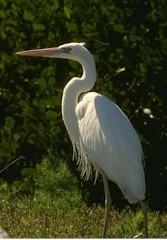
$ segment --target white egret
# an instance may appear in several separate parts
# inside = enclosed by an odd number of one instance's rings
[[[94,92],[87,92],[94,86],[96,79],[96,68],[94,59],[90,52],[85,48],[83,43],[68,43],[58,47],[41,49],[18,52],[17,54],[29,56],[40,56],[44,57],[70,59],[77,61],[82,65],[83,71],[83,75],[80,77],[75,77],[70,80],[64,89],[62,100],[62,117],[72,143],[74,152],[74,158],[76,158],[81,172],[81,176],[87,179],[91,176],[93,166],[96,171],[101,173],[103,179],[105,194],[105,203],[106,207],[105,216],[105,220],[103,230],[103,237],[105,237],[111,204],[111,199],[108,184],[108,179],[113,181],[118,185],[126,199],[131,203],[141,202],[142,209],[144,214],[145,230],[145,236],[147,236],[147,209],[144,202],[146,189],[145,184],[145,178],[142,161],[143,157],[143,153],[140,141],[132,125],[126,116],[118,106],[106,97]],[[86,93],[83,97],[79,99],[81,93]]]

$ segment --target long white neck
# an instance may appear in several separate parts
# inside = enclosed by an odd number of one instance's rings
[[[96,80],[96,68],[94,60],[92,55],[88,52],[82,60],[78,60],[82,66],[83,68],[83,74],[81,78],[72,78],[68,83],[64,89],[62,100],[62,117],[68,132],[72,140],[76,143],[77,143],[79,139],[79,135],[78,122],[75,112],[75,108],[76,108],[78,102],[78,98],[81,93],[89,91],[94,85]]]

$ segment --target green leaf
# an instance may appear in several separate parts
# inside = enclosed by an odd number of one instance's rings
[[[26,168],[22,169],[22,170],[21,172],[23,176],[33,176],[35,170],[32,168]]]
[[[117,54],[122,55],[124,54],[124,52],[122,48],[118,48],[115,50]]]
[[[6,117],[5,122],[6,125],[10,127],[14,126],[15,122],[14,118],[10,117]]]
[[[126,32],[124,25],[120,24],[116,24],[115,26],[114,24],[113,30],[116,32],[122,33]]]
[[[66,6],[64,6],[64,11],[67,18],[70,19],[71,18],[71,14],[72,12],[70,8]]]
[[[59,7],[59,2],[58,1],[54,1],[53,5],[54,3],[54,10],[57,10]]]
[[[145,64],[143,63],[141,63],[139,64],[140,70],[142,73],[146,73],[147,72],[147,68]]]
[[[45,116],[47,120],[56,120],[57,116],[56,112],[52,111],[47,111]]]
[[[52,106],[58,105],[59,106],[61,101],[59,97],[60,96],[52,96],[51,98],[51,102]]]
[[[23,18],[28,21],[33,21],[34,19],[34,15],[30,12],[25,10],[24,13]]]
[[[47,85],[46,82],[44,78],[40,78],[36,80],[38,81],[37,82],[38,84],[43,91],[44,88],[45,90]]]
[[[5,18],[6,16],[6,12],[5,12],[1,10],[0,11],[0,18]]]
[[[16,142],[18,142],[18,140],[22,137],[18,134],[14,134],[13,137]]]
[[[0,63],[0,69],[4,69],[5,65]]]
[[[69,61],[69,65],[75,70],[77,70],[79,65],[78,64],[76,61],[70,60]]]
[[[42,24],[33,24],[33,27],[35,31],[41,31],[45,30],[45,26]]]
[[[48,82],[48,86],[50,89],[54,89],[52,88],[56,86],[55,85],[56,82],[54,77],[50,77],[52,78],[49,78]]]

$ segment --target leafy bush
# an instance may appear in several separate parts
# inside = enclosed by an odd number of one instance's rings
[[[51,202],[51,204],[54,200],[59,206],[64,208],[65,206],[72,207],[77,207],[75,206],[81,203],[81,194],[78,189],[78,182],[76,178],[71,172],[69,168],[65,162],[61,160],[57,166],[58,167],[54,167],[54,163],[53,165],[46,157],[42,162],[41,164],[37,164],[35,173],[33,178],[36,186],[35,195],[37,198],[42,196],[45,198],[49,198]]]
[[[40,164],[38,163],[35,168],[24,168],[22,171],[22,176],[23,176],[22,180],[18,180],[13,183],[11,189],[11,194],[16,195],[20,193],[29,194],[35,198],[39,203],[44,204],[45,201],[47,205],[48,204],[52,204],[54,203],[61,208],[70,207],[78,207],[81,203],[81,194],[78,188],[78,182],[76,178],[72,173],[67,165],[67,162],[61,161],[57,164],[50,158],[44,158]]]
[[[12,182],[20,177],[23,168],[34,168],[36,164],[41,162],[42,157],[49,154],[54,155],[57,162],[61,159],[70,159],[66,156],[71,152],[71,144],[68,137],[61,119],[61,110],[60,106],[62,91],[67,81],[76,74],[81,74],[81,67],[76,63],[61,60],[57,61],[38,58],[24,58],[16,56],[12,53],[26,49],[57,46],[62,43],[74,41],[81,42],[85,41],[95,58],[97,64],[98,74],[97,83],[94,90],[106,95],[114,100],[124,111],[128,116],[137,130],[141,138],[145,154],[148,191],[148,199],[152,208],[164,209],[166,205],[166,181],[167,177],[166,164],[166,134],[167,130],[166,123],[167,116],[166,111],[166,81],[167,77],[166,70],[167,43],[166,36],[166,1],[146,1],[108,1],[92,0],[87,2],[77,0],[65,1],[51,0],[46,1],[38,0],[33,2],[25,1],[0,0],[0,17],[1,21],[0,32],[1,51],[0,58],[0,107],[1,111],[0,126],[0,134],[1,138],[0,147],[0,166],[4,167],[7,163],[21,155],[27,159],[14,165],[2,176]]]

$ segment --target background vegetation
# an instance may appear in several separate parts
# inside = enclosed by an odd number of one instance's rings
[[[166,68],[167,46],[167,13],[165,0],[157,1],[153,0],[149,1],[106,0],[81,0],[38,0],[34,1],[18,0],[0,0],[0,108],[1,112],[0,121],[0,170],[20,156],[24,156],[0,174],[0,188],[2,195],[9,190],[16,197],[26,194],[32,197],[37,195],[47,201],[53,196],[66,207],[67,198],[73,206],[78,206],[83,200],[90,204],[94,203],[102,203],[104,199],[101,177],[93,187],[93,180],[86,183],[80,180],[76,164],[71,161],[72,149],[69,139],[61,118],[61,100],[63,88],[70,78],[81,74],[81,67],[76,63],[71,61],[36,58],[25,58],[14,55],[15,52],[28,49],[40,48],[57,46],[63,43],[75,41],[85,43],[95,58],[98,72],[97,82],[93,90],[106,95],[118,104],[127,115],[137,130],[141,140],[145,154],[147,189],[147,199],[150,209],[164,211],[167,205],[167,156],[166,152],[167,136],[167,98],[166,89],[167,75]],[[113,202],[116,207],[121,207],[127,204],[116,185],[111,182],[111,189]]]

